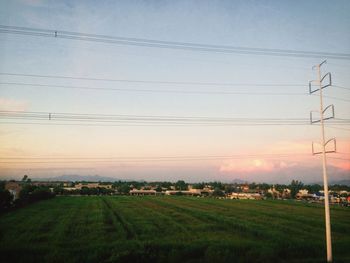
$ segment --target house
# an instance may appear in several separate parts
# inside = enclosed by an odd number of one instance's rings
[[[313,194],[309,194],[307,189],[302,189],[295,195],[296,199],[301,200],[313,200],[317,198],[317,196]]]
[[[18,199],[19,198],[19,194],[22,189],[22,185],[21,187],[20,183],[14,181],[10,181],[5,183],[5,190],[8,190],[11,194],[12,195],[14,200]]]
[[[73,183],[71,182],[64,182],[63,185],[63,187],[72,187],[73,185]]]
[[[268,189],[268,190],[267,192],[271,194],[273,198],[279,198],[281,197],[281,193],[277,190],[276,190],[274,186],[272,188]]]
[[[283,188],[282,194],[282,198],[286,199],[287,198],[291,198],[291,190],[287,188],[285,188],[284,190]]]
[[[241,186],[241,188],[242,192],[247,193],[248,193],[250,189],[249,186],[250,185],[245,185]]]
[[[73,187],[64,187],[63,189],[67,191],[74,191],[78,189],[74,187]]]

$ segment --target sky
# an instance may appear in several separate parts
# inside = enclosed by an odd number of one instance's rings
[[[317,78],[317,72],[311,68],[327,58],[327,63],[322,66],[322,74],[331,72],[334,86],[323,89],[325,105],[334,104],[336,118],[350,119],[350,60],[322,57],[297,57],[194,51],[112,44],[68,39],[11,34],[0,32],[0,73],[108,79],[141,80],[147,82],[125,82],[31,77],[0,74],[0,111],[46,112],[54,114],[59,113],[226,118],[309,118],[310,111],[319,109],[319,97],[308,95],[308,82]],[[219,181],[228,182],[238,179],[254,182],[287,183],[294,179],[310,182],[322,182],[322,166],[320,156],[311,155],[311,143],[321,141],[321,131],[318,125],[223,126],[203,125],[125,125],[105,126],[57,125],[55,119],[39,121],[6,119],[0,115],[0,179],[19,178],[26,174],[33,178],[46,178],[70,174],[108,176],[122,180]],[[227,46],[339,53],[350,54],[350,1],[103,1],[84,1],[2,0],[0,4],[0,25],[45,29],[133,38]],[[350,179],[350,126],[330,123],[326,125],[326,139],[337,137],[337,153],[327,155],[329,181]],[[213,83],[230,83],[233,85],[196,85],[152,83],[146,81]],[[71,89],[56,86],[81,86],[101,89]],[[211,94],[217,92],[236,92],[236,94]],[[163,92],[148,92],[143,90],[159,90]],[[282,93],[285,95],[272,95],[267,93]],[[174,91],[194,91],[194,93],[178,92]],[[108,91],[104,88],[122,89]]]

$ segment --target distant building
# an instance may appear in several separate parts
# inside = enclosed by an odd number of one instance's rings
[[[78,189],[79,190],[83,188],[83,187],[90,188],[95,188],[99,187],[99,183],[77,183],[79,184],[75,184],[75,189]]]
[[[34,181],[36,182],[32,182],[31,185],[38,186],[45,186],[43,187],[52,186],[59,186],[63,183],[59,182],[43,181],[44,182],[40,181]]]
[[[129,191],[129,194],[132,195],[142,196],[147,195],[155,195],[158,193],[154,190],[143,190],[133,189]]]
[[[268,189],[268,190],[267,192],[271,194],[273,198],[279,198],[281,197],[281,193],[277,190],[276,190],[274,186],[272,188]]]
[[[301,200],[312,200],[317,199],[317,195],[313,194],[309,194],[307,189],[302,189],[295,195],[296,199]]]
[[[22,189],[22,185],[21,187],[20,183],[12,181],[8,181],[10,182],[6,182],[5,186],[5,190],[8,190],[11,194],[12,195],[14,200],[18,199],[19,198],[19,194]]]
[[[282,198],[285,198],[283,199],[287,198],[291,198],[291,190],[287,188],[285,188],[284,190],[283,188],[282,194]]]
[[[202,190],[200,189],[192,189],[188,190],[167,190],[165,193],[165,195],[181,195],[196,196],[200,196],[202,194]]]
[[[250,185],[245,185],[241,186],[241,188],[242,192],[248,193],[250,189],[249,186]]]
[[[69,191],[76,190],[81,190],[83,188],[90,188],[88,189],[95,188],[100,188],[111,189],[113,188],[112,184],[108,184],[92,183],[76,183],[74,187],[70,186],[66,187],[64,187],[64,189]]]
[[[64,182],[63,185],[63,187],[72,187],[73,183],[71,182]]]
[[[263,199],[263,196],[261,194],[257,193],[232,193],[226,197],[229,197],[227,198],[234,199],[246,199],[259,200]]]
[[[302,195],[307,195],[308,194],[308,190],[306,189],[301,189],[301,191],[300,189],[298,193],[300,193]]]
[[[63,189],[67,191],[71,191],[78,190],[74,187],[64,187]]]

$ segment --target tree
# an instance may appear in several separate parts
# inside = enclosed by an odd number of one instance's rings
[[[160,182],[159,184],[160,186],[168,189],[169,191],[171,189],[172,183],[170,182]]]
[[[90,195],[91,193],[89,188],[87,187],[82,187],[80,190],[80,194],[83,195]]]
[[[34,190],[35,188],[36,187],[28,184],[24,184],[22,189],[19,193],[19,198],[18,203],[22,204],[26,204],[30,202],[31,200],[31,194]]]
[[[203,189],[204,187],[204,183],[195,183],[197,184],[193,184],[192,187],[194,189]]]
[[[295,198],[296,195],[302,188],[304,186],[302,182],[297,180],[292,180],[292,181],[289,187],[290,187],[291,193],[292,198]]]
[[[236,191],[234,190],[236,190],[234,186],[230,185],[225,185],[225,192],[227,193],[231,193]]]
[[[265,195],[266,198],[268,199],[272,199],[273,198],[273,194],[269,192],[268,191]]]
[[[13,197],[9,191],[7,190],[0,190],[0,213],[4,211],[5,211],[11,207],[12,203]]]
[[[64,194],[64,188],[60,186],[55,186],[57,187],[54,187],[53,191],[56,195],[60,195]]]
[[[162,188],[158,185],[155,189],[156,192],[162,192]]]
[[[187,190],[188,186],[185,182],[186,181],[180,180],[175,183],[176,190]]]
[[[51,192],[50,189],[49,189],[45,187],[38,187],[34,189],[34,190],[31,194],[31,202],[35,202],[37,201],[49,199],[55,196],[54,193]]]
[[[261,191],[262,190],[267,191],[270,187],[271,189],[271,185],[270,185],[266,183],[262,183],[257,185]]]
[[[212,195],[213,196],[220,197],[225,196],[224,192],[218,187],[216,187],[213,192]]]
[[[130,188],[128,184],[126,183],[125,183],[121,185],[117,188],[120,193],[123,194],[129,194]]]
[[[306,185],[305,187],[309,192],[310,193],[315,193],[319,192],[322,188],[322,186],[318,184],[314,184],[310,185]]]
[[[28,176],[29,175],[24,175],[21,181],[23,182],[27,182]]]
[[[215,189],[216,188],[220,188],[218,189],[224,190],[224,187],[222,183],[220,182],[214,181],[216,182],[212,182],[208,183]]]

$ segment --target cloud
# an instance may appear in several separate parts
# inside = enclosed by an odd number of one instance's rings
[[[5,111],[25,111],[28,109],[29,105],[27,101],[13,99],[3,98],[0,97],[0,110]]]
[[[350,161],[346,159],[341,160],[333,159],[331,165],[341,170],[346,171],[350,173]]]
[[[321,162],[317,159],[313,162],[296,162],[272,160],[253,159],[251,160],[243,160],[245,161],[233,160],[223,162],[219,168],[218,167],[219,172],[226,181],[237,179],[253,182],[282,183],[289,183],[294,179],[299,180],[305,183],[322,183],[323,179]],[[329,181],[347,180],[350,179],[350,170],[349,163],[339,162],[337,165],[333,164],[328,164],[327,168]]]
[[[220,167],[219,166],[219,171],[223,173],[237,173],[244,174],[264,172],[271,172],[277,170],[288,169],[286,168],[292,167],[296,165],[295,163],[290,163],[283,161],[268,160],[260,159],[251,159],[249,160],[232,160],[224,161]]]

